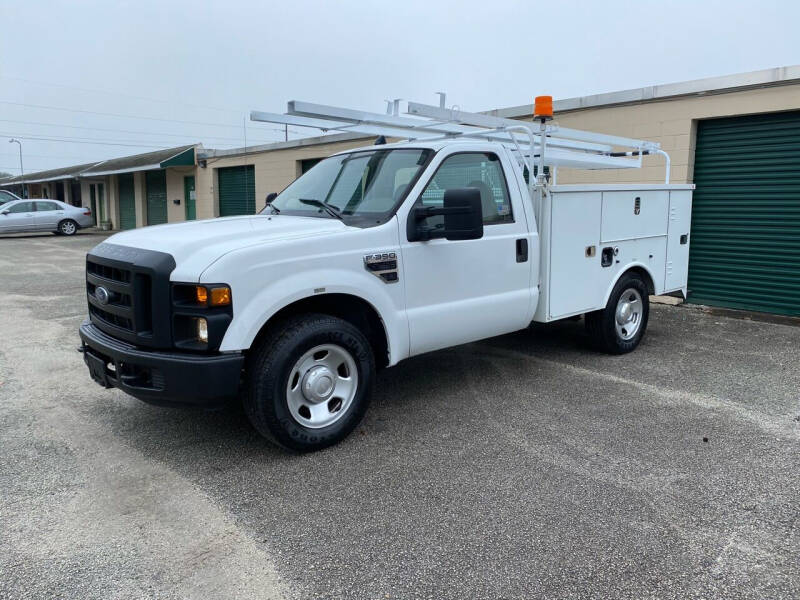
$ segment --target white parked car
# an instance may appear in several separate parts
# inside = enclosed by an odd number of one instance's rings
[[[47,199],[37,199],[33,200],[13,200],[0,205],[0,233],[43,232],[51,232],[61,235],[74,235],[79,229],[94,226],[94,221],[90,209],[85,207],[76,207],[57,200]]]
[[[119,233],[93,248],[86,257],[88,320],[79,328],[85,360],[93,380],[154,404],[214,407],[239,395],[252,424],[266,437],[294,451],[316,450],[339,441],[355,428],[367,409],[377,369],[392,366],[409,357],[526,328],[532,321],[544,323],[584,315],[589,334],[599,349],[616,355],[634,350],[646,334],[650,294],[686,292],[692,186],[661,184],[558,185],[545,177],[545,168],[639,168],[643,154],[662,154],[657,143],[561,129],[463,113],[433,107],[430,121],[339,109],[331,125],[375,134],[377,125],[389,124],[386,135],[399,135],[405,126],[416,141],[352,149],[325,159],[277,195],[259,215],[155,226]],[[318,107],[293,103],[292,124],[322,112]],[[528,146],[509,133],[528,133]],[[526,172],[540,175],[528,183]]]

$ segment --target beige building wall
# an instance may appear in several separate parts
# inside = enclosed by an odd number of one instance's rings
[[[118,177],[113,175],[106,177],[107,185],[106,198],[107,206],[106,219],[111,222],[112,229],[119,229],[119,205],[118,182]]]
[[[184,194],[184,176],[195,175],[195,167],[182,167],[180,168],[170,168],[166,169],[166,182],[168,209],[168,222],[170,223],[186,221],[186,210]],[[175,204],[176,199],[179,203]]]
[[[145,187],[144,172],[139,171],[133,173],[134,191],[134,199],[136,218],[136,227],[144,227],[147,223],[145,192],[144,185]]]
[[[257,211],[263,208],[267,194],[274,192],[280,192],[301,174],[301,161],[316,158],[323,158],[347,149],[370,145],[370,139],[362,139],[273,150],[249,155],[208,159],[206,168],[196,168],[196,202],[198,219],[212,218],[219,215],[219,205],[217,183],[217,169],[225,167],[247,165],[255,165],[255,202]]]
[[[586,130],[659,142],[671,158],[671,183],[692,183],[696,125],[698,120],[711,118],[800,109],[800,85],[783,86],[701,96],[695,96],[611,107],[602,107],[555,113],[556,122],[566,127]],[[590,171],[560,168],[557,177],[558,183],[589,183],[634,182],[663,183],[665,174],[664,157],[648,156],[643,158],[643,168],[600,171]]]

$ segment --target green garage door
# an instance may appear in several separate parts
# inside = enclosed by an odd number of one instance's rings
[[[122,174],[118,176],[120,230],[132,229],[136,227],[136,219],[133,174]]]
[[[164,170],[146,171],[145,176],[147,211],[147,225],[153,225],[167,223],[167,204],[166,181],[166,173]]]
[[[219,209],[220,216],[245,215],[255,214],[255,196],[254,165],[247,166],[223,168],[218,169]]]
[[[694,173],[694,190],[688,287],[690,302],[790,315],[800,315],[800,111],[702,121],[698,123]]]

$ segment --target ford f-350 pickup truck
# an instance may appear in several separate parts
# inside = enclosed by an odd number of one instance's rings
[[[368,406],[377,370],[412,356],[526,328],[531,324],[585,315],[586,327],[598,348],[611,353],[630,352],[640,343],[648,325],[649,295],[686,290],[692,186],[663,184],[559,185],[553,181],[557,168],[624,168],[641,165],[645,154],[663,154],[654,143],[557,128],[547,114],[527,123],[415,104],[406,116],[351,111],[293,102],[287,115],[253,114],[254,119],[314,126],[326,118],[330,128],[411,138],[405,142],[368,146],[327,157],[281,192],[259,214],[141,228],[116,234],[90,251],[86,258],[86,293],[90,318],[79,328],[84,359],[94,380],[152,404],[214,408],[239,397],[254,427],[270,440],[295,451],[316,450],[341,440],[360,422]]]

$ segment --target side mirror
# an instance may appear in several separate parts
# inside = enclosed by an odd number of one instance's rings
[[[278,195],[277,193],[273,192],[274,193],[270,193],[267,195],[265,205],[270,205]]]
[[[0,211],[0,215],[8,215],[10,211],[9,209],[5,209]]]
[[[409,241],[424,241],[437,238],[445,238],[452,241],[479,239],[483,237],[483,226],[482,205],[480,191],[476,188],[458,188],[446,190],[442,207],[422,207],[413,209],[409,216],[407,232]],[[423,222],[427,217],[442,215],[444,219],[443,226],[433,227],[427,227]]]

